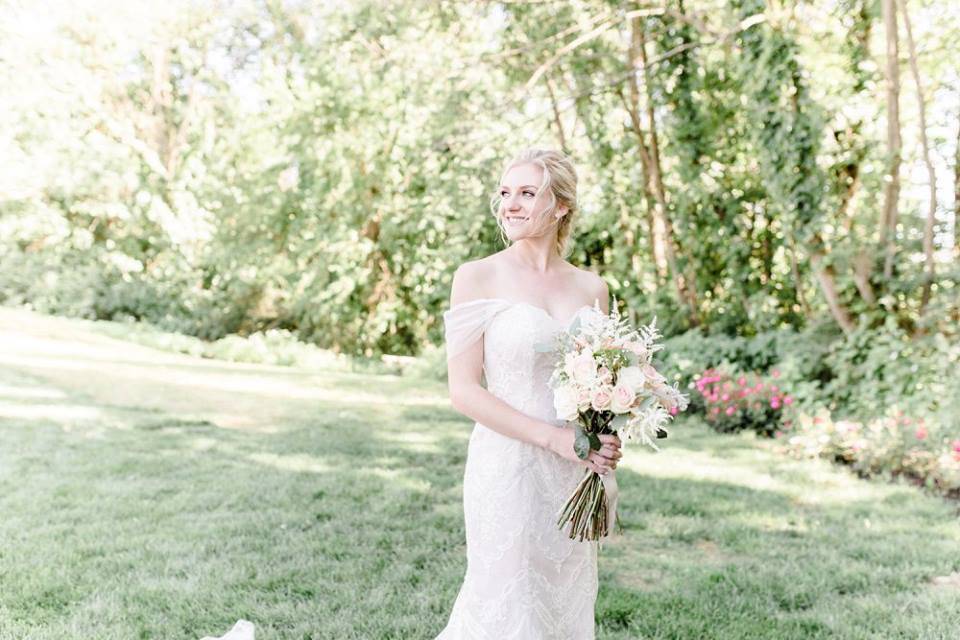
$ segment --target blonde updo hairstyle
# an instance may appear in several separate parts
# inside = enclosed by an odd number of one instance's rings
[[[503,200],[500,194],[500,185],[508,171],[517,165],[532,164],[540,167],[544,175],[537,192],[536,199],[546,192],[551,202],[536,220],[531,221],[534,235],[541,235],[548,232],[551,228],[556,228],[556,249],[561,258],[566,258],[569,253],[569,241],[574,215],[578,211],[577,194],[577,173],[569,157],[560,152],[548,149],[529,148],[522,151],[508,162],[503,170],[494,195],[491,199],[491,210],[497,222],[504,244],[509,244],[504,227],[503,208]],[[566,207],[567,211],[559,220],[555,220],[555,215],[561,207]]]

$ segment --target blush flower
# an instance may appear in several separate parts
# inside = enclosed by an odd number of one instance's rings
[[[634,390],[629,385],[619,382],[613,388],[610,406],[611,410],[616,413],[624,413],[628,411],[636,397]]]
[[[591,399],[591,407],[596,411],[602,411],[608,408],[612,400],[612,391],[610,387],[604,385],[596,389],[593,393]]]

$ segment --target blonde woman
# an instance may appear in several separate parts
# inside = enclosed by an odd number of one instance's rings
[[[556,524],[556,515],[587,468],[605,474],[614,471],[622,454],[617,436],[600,436],[602,448],[581,461],[573,450],[574,432],[556,417],[548,382],[556,355],[534,351],[533,344],[549,339],[583,314],[595,313],[596,302],[604,313],[609,311],[607,285],[596,274],[573,266],[565,260],[572,223],[577,210],[577,174],[569,158],[553,150],[528,149],[507,163],[491,207],[509,247],[492,255],[461,265],[454,274],[449,311],[444,313],[450,399],[455,409],[476,421],[469,441],[463,488],[467,554],[467,571],[447,624],[436,640],[538,640],[555,639],[586,640],[594,638],[594,611],[597,589],[597,543],[572,541]]]

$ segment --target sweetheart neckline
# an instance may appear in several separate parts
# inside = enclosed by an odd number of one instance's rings
[[[545,309],[537,305],[524,301],[513,301],[502,298],[479,298],[473,300],[455,305],[449,309],[452,310],[456,307],[479,302],[492,301],[498,301],[506,303],[513,306],[524,305],[540,311],[541,312],[556,323],[566,327],[569,327],[579,315],[584,308],[593,308],[591,305],[585,304],[578,308],[570,317],[566,322],[560,320],[556,318]]]

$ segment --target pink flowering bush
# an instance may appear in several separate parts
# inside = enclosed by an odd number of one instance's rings
[[[960,434],[950,434],[928,423],[922,418],[912,418],[895,409],[883,416],[866,423],[846,420],[834,421],[825,409],[816,415],[800,414],[790,434],[783,434],[783,450],[797,457],[820,457],[848,464],[861,476],[903,476],[934,491],[954,497],[960,496]]]
[[[772,436],[782,430],[790,427],[790,409],[795,399],[777,385],[778,372],[773,370],[769,379],[753,373],[730,373],[717,369],[707,369],[690,384],[698,392],[692,396],[697,400],[691,407],[704,413],[707,422],[718,432],[734,432],[748,429],[765,436]]]

